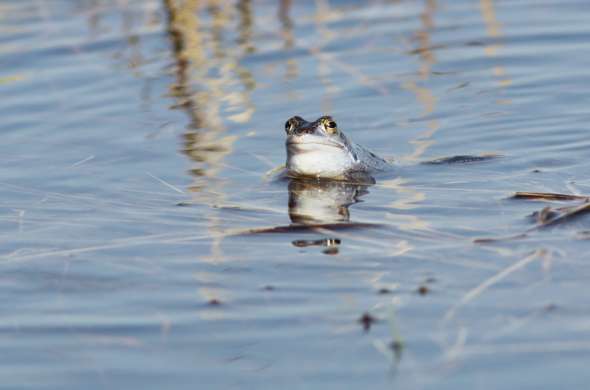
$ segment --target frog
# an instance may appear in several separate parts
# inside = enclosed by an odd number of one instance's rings
[[[381,157],[364,147],[354,142],[341,130],[333,117],[325,114],[314,121],[308,121],[299,116],[293,116],[285,122],[285,131],[287,135],[285,143],[287,155],[285,167],[287,176],[292,177],[310,177],[320,179],[327,179],[366,183],[375,183],[374,176],[380,173],[394,171],[396,167],[395,159]],[[421,162],[423,164],[434,165],[479,162],[489,160],[501,156],[496,154],[486,154],[484,155],[460,155]]]
[[[393,162],[377,155],[366,148],[350,140],[340,128],[332,116],[325,115],[312,122],[307,121],[299,116],[293,116],[285,122],[287,159],[286,164],[287,174],[292,177],[313,177],[321,179],[349,180],[362,178],[367,179],[380,172],[384,172],[394,168]]]

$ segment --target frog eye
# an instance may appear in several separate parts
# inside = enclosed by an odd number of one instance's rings
[[[337,132],[337,125],[334,121],[330,120],[328,120],[324,122],[324,124],[326,131],[330,134],[336,134]]]
[[[287,133],[288,134],[295,128],[296,128],[298,124],[298,119],[297,121],[296,117],[291,117],[285,124],[285,130]]]
[[[298,116],[292,116],[285,124],[285,130],[288,134],[298,129],[300,125],[301,125],[306,122],[305,121],[302,117]]]

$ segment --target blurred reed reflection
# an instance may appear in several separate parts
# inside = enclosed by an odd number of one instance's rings
[[[237,135],[223,135],[227,130],[227,123],[247,123],[256,109],[249,96],[256,86],[251,72],[240,64],[240,59],[246,54],[256,49],[251,38],[252,24],[252,8],[249,0],[238,1],[237,5],[227,1],[165,0],[164,5],[167,12],[168,34],[172,43],[176,81],[171,87],[171,94],[176,100],[176,107],[184,110],[191,119],[184,137],[184,147],[183,152],[198,165],[192,171],[195,176],[215,177],[223,165],[224,158],[232,152]],[[235,42],[228,41],[227,37],[235,37]],[[197,190],[201,187],[197,184],[192,189]]]
[[[406,89],[414,94],[418,103],[422,106],[422,112],[419,117],[419,119],[425,118],[433,114],[436,109],[437,99],[434,93],[427,86],[427,82],[432,72],[432,68],[436,61],[434,51],[437,47],[432,45],[432,39],[431,34],[435,27],[435,14],[438,9],[436,0],[429,0],[425,2],[423,11],[420,15],[421,28],[414,33],[414,38],[417,42],[417,48],[413,49],[410,54],[418,55],[420,60],[419,68],[417,72],[417,79],[408,78],[402,82],[402,88]],[[420,133],[413,139],[409,142],[414,146],[414,151],[409,155],[401,157],[401,160],[411,163],[416,163],[427,151],[435,142],[433,138],[435,134],[440,128],[440,122],[436,119],[432,119],[427,122],[428,129]]]
[[[410,51],[409,55],[417,55],[419,59],[419,67],[414,77],[408,77],[401,82],[401,87],[415,95],[416,100],[422,111],[417,119],[424,119],[436,112],[437,98],[433,92],[428,86],[428,81],[432,73],[432,68],[436,63],[436,57],[433,51],[438,47],[432,44],[432,32],[435,28],[435,16],[438,9],[437,0],[427,0],[420,15],[421,26],[413,35],[413,40],[417,43],[417,47]],[[397,196],[388,206],[394,210],[405,210],[417,207],[418,204],[426,199],[426,193],[412,186],[409,180],[398,177],[382,181],[381,185],[392,190]],[[417,164],[427,152],[430,147],[435,144],[434,136],[440,128],[440,122],[435,118],[426,122],[427,129],[415,135],[409,142],[413,147],[413,151],[407,155],[397,157],[401,161],[412,164]],[[405,216],[405,220],[398,220],[402,217],[395,212],[388,216],[395,219],[398,226],[403,229],[427,230],[431,224],[420,216]]]
[[[480,0],[480,6],[481,12],[485,25],[488,36],[496,39],[502,37],[503,35],[501,27],[501,23],[497,19],[493,0]],[[512,82],[503,66],[494,63],[492,70],[493,75],[499,79],[499,83],[501,87],[506,87],[511,86]],[[496,57],[502,46],[501,44],[496,43],[494,44],[489,44],[484,46],[484,51],[485,55],[491,58]],[[501,100],[500,104],[509,104],[510,100]]]
[[[252,40],[252,8],[249,0],[241,0],[236,3],[219,0],[200,1],[196,0],[164,0],[163,4],[167,14],[167,32],[172,45],[173,71],[176,79],[169,92],[176,102],[173,108],[183,109],[190,119],[184,134],[183,152],[197,165],[191,170],[195,182],[188,188],[195,193],[197,202],[212,207],[225,202],[227,197],[224,182],[217,179],[224,166],[224,159],[232,153],[234,144],[239,137],[235,134],[227,134],[229,123],[241,124],[249,122],[256,108],[249,95],[256,87],[254,78],[249,70],[240,65],[241,58],[256,49]],[[209,253],[201,253],[200,260],[209,263],[222,263],[228,259],[223,247],[223,219],[216,210],[211,210],[204,217],[211,238]],[[217,278],[205,272],[196,275],[199,295],[209,302],[226,301],[231,299],[231,293],[221,288],[206,286]]]
[[[295,45],[294,23],[289,14],[292,6],[292,0],[281,0],[279,6],[278,15],[281,25],[281,35],[284,41],[283,46],[284,50],[291,50]],[[291,59],[287,59],[286,63],[285,80],[292,80],[296,78],[299,72],[296,60]]]

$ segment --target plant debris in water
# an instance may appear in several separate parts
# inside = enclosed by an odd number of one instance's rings
[[[550,206],[546,206],[539,211],[533,213],[531,216],[536,224],[535,226],[520,234],[505,237],[489,238],[483,238],[475,239],[473,243],[488,243],[507,240],[526,238],[530,232],[553,226],[567,222],[584,214],[590,211],[590,197],[581,195],[575,195],[555,193],[523,192],[517,192],[511,197],[514,199],[536,200],[545,201],[583,201],[573,206],[554,208]]]
[[[545,213],[550,216],[553,215],[553,217],[548,217],[548,219],[539,223],[537,227],[542,228],[555,225],[559,223],[563,223],[590,211],[590,201],[586,201],[580,205],[569,207],[552,210],[549,210]]]
[[[553,193],[527,192],[517,192],[511,197],[515,199],[540,200],[568,201],[573,200],[586,200],[586,201],[590,199],[588,196],[576,195],[567,194]]]
[[[401,358],[404,346],[402,341],[400,340],[395,340],[390,342],[389,346],[393,353],[397,361],[401,360]]]
[[[502,157],[501,155],[493,154],[485,154],[483,155],[460,155],[449,157],[445,157],[423,162],[423,164],[430,165],[458,164],[463,164],[486,161]]]
[[[426,294],[430,293],[430,289],[427,286],[423,285],[417,289],[418,294],[423,295],[428,295]]]
[[[545,206],[542,210],[534,212],[531,216],[535,223],[539,224],[543,224],[548,222],[554,218],[558,216],[558,213],[551,208],[550,206]]]
[[[370,313],[366,312],[358,319],[358,322],[362,325],[365,332],[368,332],[373,324],[377,322],[377,318],[373,316]]]

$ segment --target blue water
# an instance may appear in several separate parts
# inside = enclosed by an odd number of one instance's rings
[[[589,4],[581,0],[563,1],[279,1],[68,1],[0,0],[0,285],[0,375],[2,388],[92,389],[96,388],[317,389],[380,388],[421,389],[580,389],[590,381],[586,363],[590,355],[590,309],[587,290],[590,216],[582,216],[547,229],[534,229],[533,212],[581,203],[511,199],[517,190],[590,195],[589,96],[590,46]],[[284,121],[296,114],[311,119],[331,114],[350,138],[381,155],[396,158],[397,169],[368,187],[291,182],[268,173],[285,162]],[[495,153],[503,156],[480,164],[424,165],[419,163],[446,155]],[[366,331],[358,320],[366,313],[376,320]],[[500,239],[478,244],[478,238]]]

